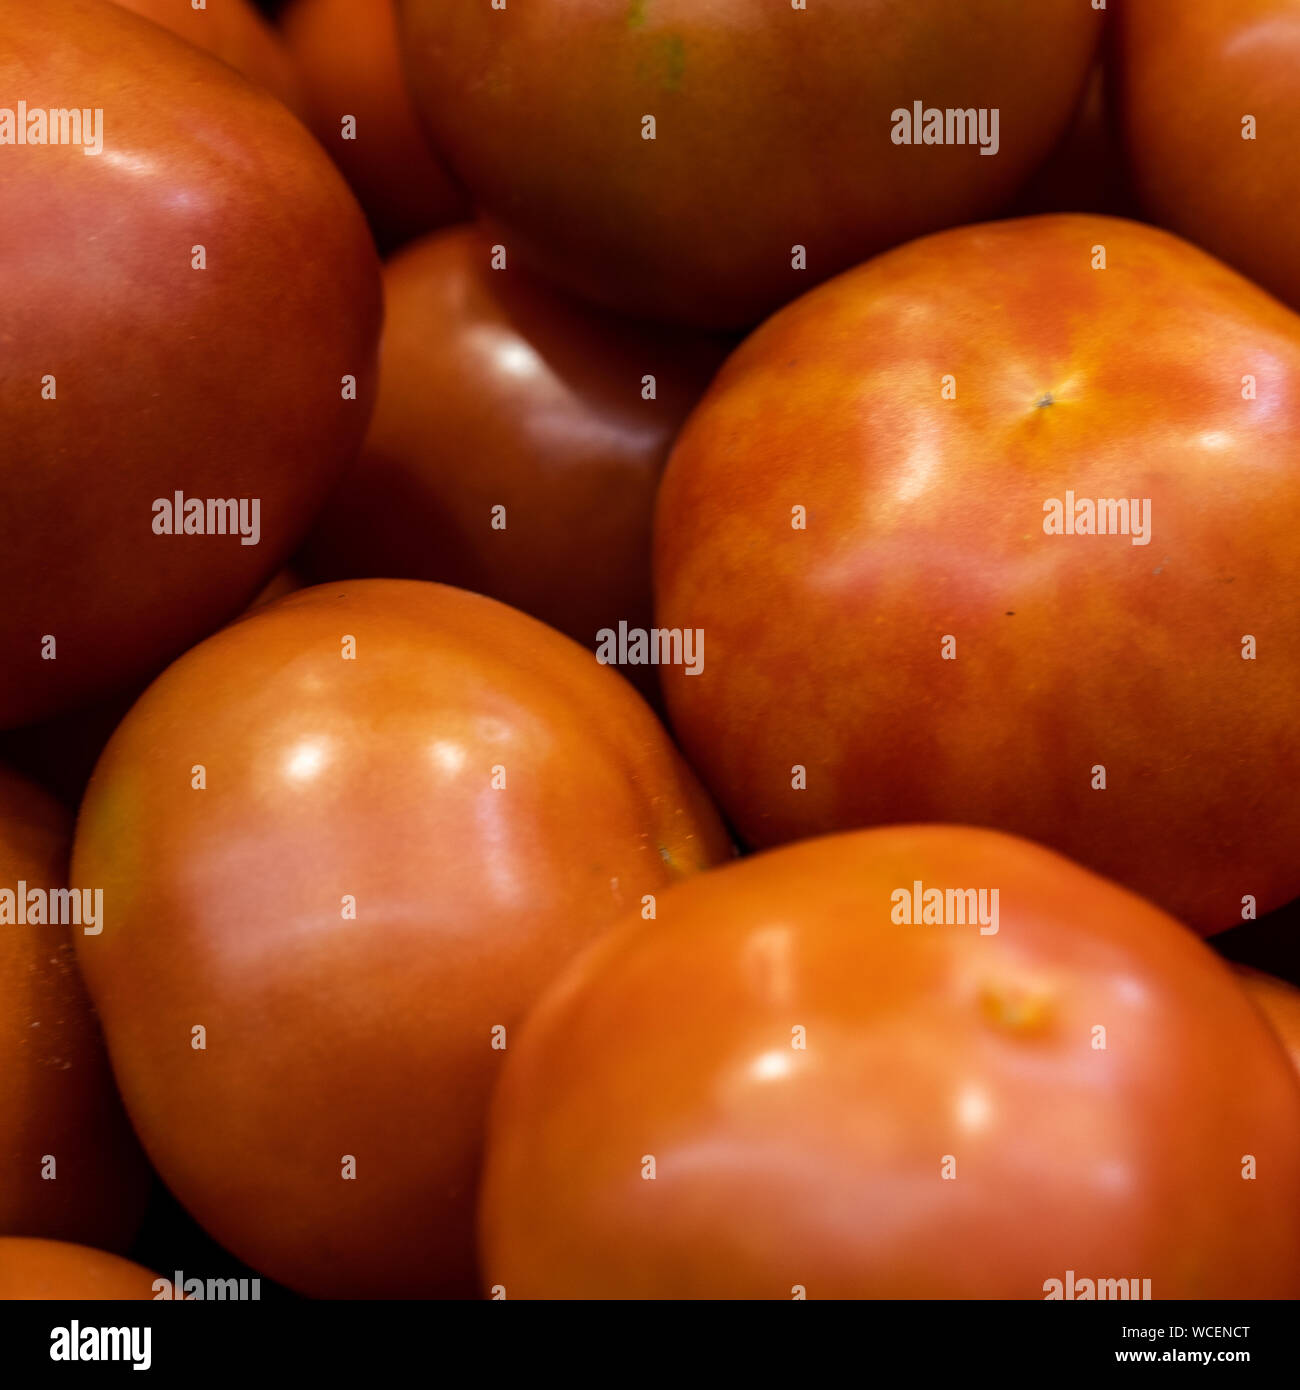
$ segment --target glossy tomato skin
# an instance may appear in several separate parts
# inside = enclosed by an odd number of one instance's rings
[[[0,918],[0,1236],[26,1236],[88,1241],[112,1249],[125,1249],[140,1225],[151,1177],[118,1099],[99,1027],[77,969],[73,940],[85,927],[16,920],[18,893],[67,889],[72,829],[70,814],[37,786],[0,765],[0,886],[15,896]]]
[[[634,325],[562,296],[508,260],[506,269],[492,269],[493,241],[476,227],[462,226],[419,241],[390,261],[384,271],[386,312],[376,413],[360,457],[334,493],[309,543],[308,562],[318,579],[383,576],[445,581],[484,593],[529,612],[589,647],[601,628],[651,623],[650,538],[655,491],[673,439],[725,354],[724,340]],[[505,507],[505,530],[493,526],[495,507]],[[644,399],[646,376],[654,377],[655,400]]]
[[[0,567],[0,728],[47,717],[151,677],[167,660],[243,608],[300,540],[330,483],[361,442],[371,404],[380,312],[379,267],[363,215],[327,158],[283,106],[205,55],[114,5],[55,0],[37,7],[0,0],[0,85],[36,107],[60,106],[75,90],[79,106],[104,109],[103,151],[95,157],[74,146],[5,146],[0,204],[0,355],[0,513],[5,528]],[[244,546],[239,535],[157,535],[155,501],[171,502],[178,488],[185,498],[258,500],[260,542]],[[206,270],[192,269],[196,245],[206,248]],[[356,377],[356,399],[344,399],[344,375]],[[39,235],[30,219],[41,208]]]
[[[155,1275],[139,1265],[103,1251],[60,1241],[0,1237],[0,1300],[54,1300],[129,1301],[155,1298]]]
[[[1061,216],[961,229],[903,247],[814,292],[765,324],[732,356],[683,430],[666,471],[656,510],[656,622],[704,629],[704,672],[660,671],[668,708],[684,749],[746,841],[760,846],[847,828],[912,819],[982,824],[1030,836],[1139,891],[1205,933],[1239,923],[1248,894],[1261,914],[1300,894],[1300,802],[1294,692],[1300,682],[1300,487],[1294,463],[1300,389],[1300,320],[1223,266],[1163,232],[1119,220]],[[1045,534],[1047,504],[1123,497],[1150,503],[1148,536]],[[1108,269],[1090,268],[1104,246]]]
[[[1300,989],[1266,973],[1242,966],[1235,966],[1238,980],[1251,1000],[1268,1021],[1285,1048],[1298,1072],[1300,1072]]]
[[[282,14],[280,25],[306,87],[310,126],[344,173],[368,215],[381,247],[389,248],[470,215],[467,197],[430,145],[420,126],[402,73],[393,0],[297,0]],[[348,115],[356,119],[355,137],[344,139],[342,121]]]
[[[829,275],[906,238],[992,213],[1005,204],[1053,146],[1080,95],[1101,30],[1097,14],[1072,0],[890,3],[886,0],[822,0],[804,10],[743,0],[566,1],[545,6],[446,5],[439,0],[399,0],[404,59],[413,97],[440,148],[476,199],[503,229],[502,239],[548,275],[575,292],[630,313],[722,328],[748,326]],[[894,110],[911,111],[916,99],[933,108],[999,110],[999,151],[989,158],[970,145],[894,143]],[[807,270],[792,268],[796,247],[806,248]],[[646,117],[655,118],[655,139],[644,138]]]
[[[494,1101],[481,1199],[482,1277],[510,1297],[791,1298],[801,1286],[809,1298],[1044,1298],[1050,1278],[1150,1278],[1152,1298],[1294,1296],[1300,1289],[1300,1087],[1281,1049],[1219,959],[1189,932],[1144,901],[1027,841],[962,827],[906,826],[825,838],[755,856],[664,893],[653,924],[627,920],[581,956],[545,993],[511,1051]],[[995,933],[973,925],[895,925],[895,893],[911,898],[914,886],[999,890]],[[1258,1176],[1242,1180],[1244,1154],[1255,1155]]]
[[[301,78],[283,42],[270,23],[249,0],[219,0],[198,10],[185,0],[113,0],[118,5],[160,25],[187,42],[215,56],[273,94],[298,115],[303,116],[306,107]]]
[[[187,654],[150,688],[115,734],[90,784],[77,827],[74,872],[105,887],[106,931],[80,943],[83,971],[100,1011],[127,1109],[167,1185],[215,1238],[265,1275],[311,1295],[376,1296],[464,1293],[473,1288],[472,1213],[483,1112],[511,1029],[556,968],[629,906],[729,852],[713,811],[658,723],[627,683],[554,631],[489,599],[440,586],[392,580],[309,588],[256,611]],[[207,1051],[190,1047],[194,1026],[207,1028]],[[191,789],[194,765],[206,768],[206,790]],[[348,1154],[357,1160],[356,1180],[342,1177]],[[342,659],[346,638],[355,639],[356,660]]]
[[[1146,216],[1205,247],[1296,308],[1300,308],[1300,250],[1295,231],[1295,208],[1300,202],[1300,98],[1294,76],[1300,68],[1300,10],[1292,0],[1199,0],[1192,6],[1173,0],[1142,0],[1117,7],[1115,19],[1118,86],[1126,152]],[[1255,119],[1253,139],[1243,139],[1244,118]]]

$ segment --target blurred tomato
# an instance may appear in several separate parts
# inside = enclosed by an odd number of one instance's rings
[[[0,89],[22,94],[30,110],[67,103],[104,111],[99,155],[68,145],[6,145],[0,167],[0,540],[0,727],[24,723],[126,688],[246,605],[301,538],[324,492],[363,438],[371,401],[380,312],[378,265],[361,212],[322,152],[280,104],[160,29],[112,5],[66,0],[30,5],[0,0]],[[248,534],[159,534],[178,491],[207,517],[209,499],[244,500]],[[344,399],[343,377],[356,377],[356,399]],[[193,268],[202,247],[207,268]]]
[[[559,296],[516,267],[492,270],[492,242],[477,229],[463,226],[419,242],[385,267],[386,311],[377,409],[362,455],[335,493],[310,542],[306,563],[318,577],[391,576],[443,580],[508,601],[592,647],[599,629],[650,624],[650,522],[659,476],[675,434],[725,353],[719,341],[632,325]]]
[[[98,1027],[76,967],[73,938],[86,928],[47,920],[63,910],[51,894],[66,891],[72,826],[69,814],[39,788],[0,765],[0,999],[0,1235],[25,1235],[87,1241],[115,1249],[126,1248],[139,1226],[151,1178],[121,1108]]]
[[[1118,89],[1125,142],[1140,202],[1151,219],[1169,227],[1215,253],[1294,306],[1300,309],[1300,243],[1295,232],[1300,193],[1300,5],[1294,0],[1131,0],[1116,12]]]
[[[113,0],[118,5],[160,25],[195,46],[215,56],[267,90],[300,116],[306,110],[301,80],[280,36],[249,0],[208,0],[203,9],[196,9],[189,0]]]
[[[483,1113],[509,1031],[560,963],[630,906],[729,852],[714,813],[660,726],[627,684],[554,631],[488,599],[435,585],[375,580],[309,589],[257,610],[188,653],[148,690],[111,740],[86,795],[75,841],[76,878],[105,887],[105,932],[78,944],[130,1116],[167,1184],[213,1236],[264,1274],[312,1295],[369,1296],[464,1292],[473,1285],[472,1214]]]
[[[280,24],[306,86],[310,125],[347,178],[369,217],[381,246],[390,247],[469,215],[468,201],[422,133],[402,73],[393,0],[297,0],[284,13]],[[343,121],[350,116],[356,125],[345,139]]]
[[[860,0],[820,0],[805,8],[743,0],[585,0],[560,7],[399,0],[404,60],[414,100],[453,169],[504,229],[502,240],[570,289],[629,312],[719,327],[746,326],[831,275],[897,241],[997,211],[1042,161],[1064,129],[1085,82],[1100,30],[1099,16],[1078,0],[919,0],[903,5]],[[998,112],[997,153],[989,158],[971,143],[895,143],[916,102],[932,110],[985,111],[987,149],[992,150],[992,112]],[[796,247],[805,249],[807,270],[792,267]]]
[[[156,1296],[153,1287],[155,1276],[140,1266],[100,1250],[50,1240],[0,1238],[0,1300],[151,1300]]]
[[[627,921],[582,956],[546,992],[511,1049],[493,1107],[482,1193],[483,1279],[510,1297],[789,1297],[801,1286],[809,1298],[1043,1298],[1053,1278],[1150,1279],[1152,1298],[1296,1296],[1300,1290],[1300,1087],[1281,1049],[1216,956],[1180,925],[1138,898],[1025,841],[960,827],[897,827],[803,843],[708,874],[660,897],[656,922]],[[930,890],[977,889],[989,924],[903,924],[902,903]]]
[[[1237,975],[1248,996],[1268,1021],[1287,1051],[1298,1071],[1300,1071],[1300,990],[1289,984],[1265,973],[1241,966],[1235,966]]]
[[[1051,217],[962,229],[900,248],[814,292],[765,324],[733,355],[683,430],[664,477],[656,520],[656,622],[704,631],[703,674],[665,665],[659,676],[682,745],[746,840],[759,846],[850,827],[914,819],[982,824],[1032,836],[1141,892],[1205,932],[1240,922],[1247,895],[1262,913],[1300,894],[1300,746],[1294,708],[1300,677],[1300,479],[1295,464],[1300,415],[1300,321],[1253,286],[1184,243],[1142,225],[1103,218]],[[1119,525],[1124,498],[1130,534],[1046,534],[1059,518]]]

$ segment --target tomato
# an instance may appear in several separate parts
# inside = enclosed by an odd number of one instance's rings
[[[1118,220],[1062,216],[959,229],[898,249],[812,293],[766,323],[732,357],[684,428],[664,476],[656,517],[656,622],[704,631],[703,673],[665,665],[659,675],[678,737],[744,839],[755,846],[877,823],[932,820],[985,825],[1031,836],[1146,895],[1203,932],[1223,928],[1300,895],[1300,751],[1294,697],[1300,682],[1300,478],[1294,465],[1300,418],[1300,320],[1223,266],[1161,231]],[[1097,512],[1108,534],[1047,534],[1045,527],[1086,522],[1082,501],[1131,498],[1126,536],[1118,509]]]
[[[155,1276],[140,1266],[117,1256],[84,1246],[40,1239],[0,1238],[0,1300],[153,1300]]]
[[[73,940],[86,926],[50,922],[53,892],[66,889],[72,829],[69,813],[39,788],[0,765],[0,890],[9,896],[0,900],[0,1236],[28,1235],[87,1241],[115,1249],[126,1248],[140,1223],[151,1178],[118,1099],[99,1029],[76,967]]]
[[[306,107],[301,79],[280,36],[249,0],[213,0],[212,5],[197,9],[187,0],[113,0],[118,5],[160,25],[186,41],[224,61],[256,84],[264,87],[299,115]]]
[[[1292,0],[1140,0],[1119,6],[1116,13],[1118,90],[1125,143],[1140,201],[1150,217],[1212,251],[1291,304],[1300,309],[1300,247],[1297,243],[1295,210],[1300,201],[1300,96],[1294,79],[1300,64],[1300,7]]]
[[[104,886],[106,930],[78,942],[83,973],[101,1015],[127,1110],[165,1182],[209,1233],[261,1273],[310,1295],[412,1297],[472,1288],[472,1207],[486,1098],[519,1015],[563,961],[628,907],[729,852],[715,815],[658,723],[627,683],[554,631],[487,598],[427,583],[366,581],[305,590],[255,611],[185,655],[148,690],[113,736],[84,799],[74,850],[75,879]]]
[[[829,837],[753,857],[664,893],[654,923],[627,920],[581,956],[547,991],[510,1050],[492,1112],[482,1195],[483,1280],[510,1298],[566,1297],[840,1298],[1043,1298],[1052,1279],[1149,1279],[1151,1298],[1296,1296],[1300,1291],[1300,1086],[1281,1049],[1218,957],[1155,907],[1044,849],[997,833],[950,826],[907,826]],[[910,907],[918,891],[968,889],[985,894],[966,925],[915,922]]]
[[[376,413],[360,458],[335,493],[311,541],[307,562],[320,579],[376,575],[445,580],[523,608],[590,647],[603,627],[650,625],[650,534],[654,494],[672,439],[725,353],[721,341],[637,327],[563,298],[516,267],[492,270],[493,243],[474,227],[460,227],[421,241],[396,257],[385,269],[386,315]],[[656,399],[643,399],[649,375]]]
[[[369,216],[381,245],[393,246],[469,215],[467,199],[421,131],[402,73],[393,0],[297,0],[284,13],[280,25],[306,85],[311,128],[341,168]],[[343,120],[352,116],[356,127],[345,138]]]
[[[627,312],[718,327],[750,325],[819,281],[895,242],[998,211],[1041,162],[1066,126],[1094,56],[1102,16],[1075,0],[914,0],[819,0],[803,8],[736,0],[572,0],[557,6],[447,4],[440,0],[399,0],[403,53],[415,103],[453,169],[502,229],[501,239],[565,287]],[[968,143],[902,144],[916,102],[925,110],[985,112],[984,149],[993,149],[993,111],[997,112],[997,154],[990,158]]]
[[[1300,1072],[1300,989],[1265,973],[1241,966],[1235,966],[1239,981],[1252,1001],[1267,1020],[1285,1047],[1296,1068]]]
[[[0,575],[0,728],[46,717],[150,678],[166,661],[245,606],[299,542],[329,485],[360,444],[370,410],[380,314],[379,267],[362,214],[323,152],[278,102],[178,40],[115,6],[58,0],[33,6],[0,0],[0,88],[38,108],[104,109],[100,154],[70,145],[0,145],[0,516],[5,520]],[[186,504],[226,499],[245,502],[245,534],[161,534],[179,490]],[[356,399],[344,399],[343,376],[356,377]]]

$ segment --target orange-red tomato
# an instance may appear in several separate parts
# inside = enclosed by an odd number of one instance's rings
[[[1217,956],[1175,921],[1135,896],[1028,842],[969,828],[906,826],[825,838],[752,857],[664,893],[654,922],[626,921],[574,962],[546,993],[511,1046],[492,1111],[481,1204],[483,1280],[511,1297],[905,1297],[1044,1298],[1053,1279],[1150,1279],[1150,1297],[1297,1297],[1300,1287],[1300,1085],[1279,1045]],[[916,923],[911,907],[917,892],[976,889],[979,912]]]
[[[195,46],[212,54],[267,90],[300,115],[306,110],[301,78],[283,42],[270,23],[249,0],[208,0],[203,9],[197,9],[187,0],[113,0],[117,4],[160,25]]]
[[[401,69],[393,0],[298,0],[285,11],[280,25],[305,83],[311,127],[339,165],[369,216],[381,245],[390,247],[469,215],[468,200],[422,133]],[[344,120],[350,116],[356,124],[345,131]]]
[[[364,435],[370,409],[381,306],[377,258],[361,211],[323,152],[281,104],[206,55],[117,6],[82,0],[0,1],[0,88],[36,111],[75,105],[104,114],[80,133],[99,154],[75,145],[0,145],[0,595],[0,729],[43,718],[149,679],[167,660],[246,606],[300,540],[325,493]],[[245,534],[230,534],[230,511],[207,505],[224,499],[245,502]],[[216,534],[163,534],[164,524],[195,525],[194,504]]]
[[[523,609],[591,647],[601,628],[650,624],[650,530],[657,482],[676,432],[725,354],[722,341],[640,327],[563,298],[516,266],[493,270],[493,243],[479,229],[462,226],[420,241],[397,256],[385,269],[386,312],[376,413],[361,456],[332,498],[311,540],[308,561],[319,579],[379,576],[440,580],[473,589]]]
[[[516,1021],[558,966],[627,908],[729,852],[713,811],[657,721],[628,684],[556,632],[487,598],[440,586],[395,580],[309,588],[252,613],[186,654],[147,691],[112,738],[87,792],[76,832],[74,877],[104,887],[105,932],[78,945],[129,1114],[167,1185],[214,1237],[265,1275],[312,1295],[414,1295],[467,1291],[473,1284],[472,1209],[486,1100]]]
[[[454,171],[504,230],[504,241],[573,291],[632,313],[720,327],[749,325],[819,281],[907,237],[996,212],[1045,157],[1069,120],[1092,60],[1103,17],[1079,0],[819,0],[803,8],[748,0],[571,0],[561,5],[446,4],[444,0],[398,0],[404,59],[414,101]],[[900,143],[917,107],[938,113],[946,143],[931,142]],[[984,149],[993,150],[993,114],[997,113],[997,153],[989,158],[971,140],[958,146],[957,112],[985,113]]]
[[[1163,232],[1120,220],[1062,216],[959,229],[900,248],[810,294],[765,324],[732,357],[682,431],[661,484],[656,523],[655,586],[658,625],[703,629],[703,674],[665,665],[659,679],[683,747],[745,839],[762,846],[827,831],[907,820],[982,824],[1031,836],[1136,889],[1204,932],[1239,923],[1248,896],[1261,914],[1300,894],[1300,746],[1294,710],[1300,675],[1300,476],[1300,319],[1217,262]],[[1079,534],[1090,509],[1107,534]]]
[[[1268,1021],[1287,1051],[1298,1071],[1300,1071],[1300,989],[1263,972],[1237,965],[1236,970],[1241,984],[1252,1001]]]
[[[1118,92],[1124,139],[1139,199],[1149,216],[1215,253],[1294,306],[1300,309],[1300,245],[1296,233],[1296,209],[1300,204],[1300,93],[1295,80],[1300,67],[1300,5],[1290,0],[1131,0],[1116,11]]]
[[[150,1182],[150,1174],[121,1108],[97,1023],[77,970],[73,941],[89,925],[78,916],[79,926],[47,920],[63,914],[55,894],[67,890],[72,827],[70,814],[39,788],[0,765],[0,1009],[0,1234],[82,1240],[114,1249],[125,1249],[138,1228]]]
[[[0,1237],[0,1300],[88,1300],[101,1301],[152,1300],[155,1296],[155,1275],[138,1265],[98,1249],[48,1240]]]

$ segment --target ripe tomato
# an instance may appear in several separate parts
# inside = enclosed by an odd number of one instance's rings
[[[729,848],[712,810],[656,720],[628,684],[549,628],[486,598],[436,585],[377,580],[305,590],[257,610],[188,653],[148,690],[114,735],[87,791],[76,833],[74,876],[104,887],[106,930],[78,945],[129,1114],[167,1185],[214,1237],[262,1273],[309,1294],[373,1296],[463,1292],[473,1285],[472,1207],[487,1096],[520,1013],[565,959],[641,898],[724,856]]]
[[[1161,231],[1118,220],[1062,216],[960,229],[900,248],[814,292],[765,324],[733,356],[683,430],[666,471],[656,512],[656,621],[705,633],[703,674],[659,673],[682,746],[745,838],[757,846],[865,824],[920,820],[981,824],[1029,835],[1136,889],[1205,932],[1234,925],[1250,895],[1261,914],[1300,894],[1300,748],[1294,710],[1300,679],[1300,478],[1294,465],[1300,418],[1300,319],[1215,261]],[[1095,499],[1136,499],[1128,534],[1046,534],[1064,508]]]
[[[1282,1050],[1220,960],[1189,932],[1149,904],[1039,847],[985,830],[906,826],[825,838],[754,857],[665,893],[655,922],[626,921],[585,953],[549,988],[511,1048],[493,1106],[482,1192],[482,1277],[511,1297],[789,1297],[1044,1298],[1050,1279],[1150,1279],[1152,1297],[1295,1297],[1300,1291],[1300,1086]],[[915,888],[984,891],[989,925],[901,924]]]
[[[308,562],[319,579],[390,576],[448,581],[516,605],[591,647],[600,628],[650,624],[650,533],[655,490],[675,433],[725,354],[722,341],[634,326],[559,296],[517,267],[493,270],[493,242],[474,227],[460,227],[421,241],[396,257],[385,269],[386,310],[378,406],[361,456],[333,497],[310,543]],[[655,400],[644,400],[645,376],[654,377]]]
[[[311,128],[342,170],[367,213],[381,246],[390,247],[469,215],[468,200],[422,133],[402,74],[393,0],[295,0],[281,18],[282,29],[306,87]],[[343,120],[351,116],[356,128],[345,137]]]
[[[71,145],[0,145],[0,515],[7,521],[0,574],[0,729],[50,715],[150,677],[165,661],[244,607],[300,540],[327,488],[363,437],[370,405],[380,314],[378,265],[363,217],[331,163],[283,106],[207,56],[114,5],[52,0],[37,6],[0,0],[0,90],[22,96],[31,111],[67,106],[105,111],[98,156]],[[231,498],[258,508],[257,545],[237,534],[158,534],[176,492],[194,502]],[[343,376],[356,376],[357,399],[343,399]]]
[[[153,1274],[139,1265],[97,1249],[50,1240],[11,1238],[0,1238],[0,1300],[152,1300],[155,1296]]]
[[[1300,1071],[1300,989],[1265,973],[1241,966],[1235,966],[1239,981],[1254,1004],[1268,1021],[1286,1049],[1298,1071]]]
[[[1300,6],[1293,0],[1129,0],[1116,13],[1118,90],[1125,143],[1140,201],[1151,218],[1202,245],[1300,309],[1300,246],[1297,242],[1295,209],[1300,203],[1300,96],[1294,79],[1300,66]]]
[[[160,25],[200,49],[209,52],[273,94],[297,114],[302,115],[306,107],[301,79],[279,34],[249,0],[219,0],[199,10],[185,0],[114,0],[118,5]]]
[[[0,1235],[23,1235],[87,1241],[115,1249],[126,1248],[139,1226],[150,1182],[149,1171],[120,1106],[98,1025],[76,968],[73,940],[85,927],[50,923],[50,892],[67,889],[72,826],[69,814],[39,788],[0,765],[0,890],[10,896],[0,901]]]
[[[1076,0],[949,0],[819,0],[805,8],[738,0],[585,0],[556,6],[447,4],[442,0],[399,0],[404,60],[416,104],[453,169],[500,225],[506,242],[567,288],[628,312],[719,327],[749,325],[812,285],[894,242],[997,211],[1042,160],[1064,129],[1085,82],[1100,32],[1100,16]],[[988,158],[970,143],[895,143],[917,102],[923,110],[984,112],[990,150],[993,112],[998,112],[997,154]],[[805,248],[807,269],[795,268],[795,248]]]

